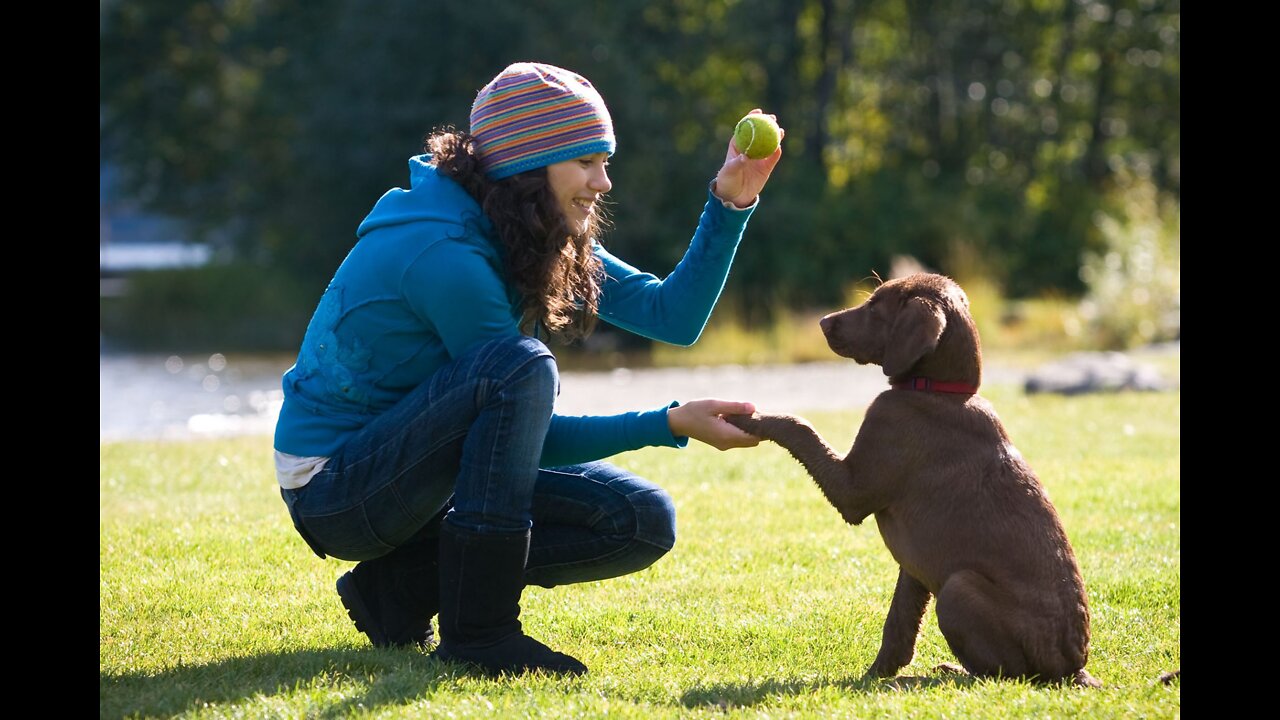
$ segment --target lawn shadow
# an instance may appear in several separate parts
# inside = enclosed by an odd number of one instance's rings
[[[202,665],[185,665],[152,674],[146,673],[115,675],[100,673],[100,718],[119,718],[136,716],[168,717],[194,711],[207,705],[233,703],[260,696],[268,697],[307,687],[319,678],[318,699],[327,689],[346,682],[368,684],[368,691],[319,707],[316,712],[308,712],[308,717],[346,717],[358,709],[367,710],[386,704],[403,704],[466,672],[455,665],[443,663],[415,649],[367,649],[305,650],[233,658]]]
[[[836,687],[852,693],[875,693],[917,691],[940,686],[969,686],[977,680],[969,676],[942,672],[932,676],[900,676],[885,680],[860,676],[851,678],[824,678],[808,681],[803,680],[785,681],[770,680],[759,682],[729,683],[698,687],[686,691],[681,697],[682,704],[688,708],[715,707],[724,710],[740,707],[750,707],[780,695],[798,695],[809,694],[824,688]]]

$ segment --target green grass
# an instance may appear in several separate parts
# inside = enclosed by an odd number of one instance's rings
[[[100,713],[102,717],[295,718],[382,717],[819,718],[831,717],[1164,718],[1180,716],[1180,685],[1156,683],[1159,673],[1180,667],[1180,393],[1024,397],[1012,387],[984,390],[1057,505],[1082,566],[1091,602],[1093,638],[1089,671],[1107,684],[1099,690],[947,677],[932,672],[933,665],[953,659],[929,609],[914,661],[896,682],[860,679],[873,658],[897,572],[870,519],[859,528],[844,525],[796,463],[774,445],[723,453],[701,446],[633,452],[615,460],[666,486],[677,501],[679,540],[673,552],[645,572],[598,583],[525,591],[522,618],[529,633],[587,662],[592,673],[572,680],[533,676],[490,680],[462,674],[414,650],[374,650],[346,619],[332,584],[350,563],[315,558],[293,531],[274,484],[269,437],[179,443],[117,443],[100,445]],[[860,412],[809,415],[833,446],[851,444]]]

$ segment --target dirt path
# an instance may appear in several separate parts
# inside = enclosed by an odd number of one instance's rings
[[[556,411],[566,414],[605,414],[650,407],[674,400],[685,401],[705,397],[754,402],[761,411],[792,412],[862,408],[887,387],[887,381],[879,367],[861,366],[849,361],[791,365],[745,367],[737,365],[707,367],[634,370],[620,369],[609,372],[585,373],[563,373]],[[985,384],[1022,382],[1022,373],[1007,370],[987,369]]]

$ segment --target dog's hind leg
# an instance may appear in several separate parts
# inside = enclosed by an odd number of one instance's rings
[[[984,577],[973,571],[961,571],[950,576],[937,594],[936,611],[939,627],[953,653],[971,674],[990,677],[1024,677],[1034,674],[1035,669],[1029,666],[1022,644],[1019,640],[1029,629],[1018,625],[1022,614],[1012,602],[1004,600],[1003,593]]]
[[[921,625],[931,594],[923,585],[900,568],[899,577],[883,630],[881,647],[867,674],[878,677],[892,677],[912,660]]]
[[[1069,682],[1077,686],[1102,687],[1101,683],[1082,668],[1087,656],[1079,651],[1080,644],[1074,633],[1064,632],[1064,621],[1045,609],[1030,610],[1006,594],[980,574],[972,571],[962,571],[951,576],[939,591],[936,606],[939,627],[952,650],[967,670],[974,675],[992,677],[1025,677],[1044,683]]]

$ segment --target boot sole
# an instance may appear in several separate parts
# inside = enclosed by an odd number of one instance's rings
[[[546,648],[549,654],[538,657],[529,658],[522,662],[503,657],[501,653],[495,655],[491,654],[492,648],[473,649],[460,655],[441,642],[431,656],[439,661],[461,665],[475,670],[486,676],[495,677],[505,674],[517,675],[538,672],[554,675],[574,676],[588,674],[588,668],[575,658]],[[475,657],[466,657],[474,652]]]
[[[367,636],[375,647],[391,647],[395,646],[382,632],[362,598],[356,586],[351,572],[347,572],[337,580],[336,589],[350,619],[358,630]]]

